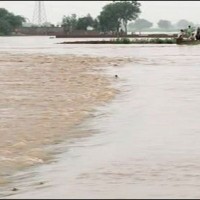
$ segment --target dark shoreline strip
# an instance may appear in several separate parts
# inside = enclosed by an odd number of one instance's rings
[[[142,40],[130,41],[126,42],[120,41],[103,41],[105,40],[101,41],[78,41],[68,42],[56,43],[59,44],[176,44],[176,40],[168,39],[163,40],[159,39],[153,39],[151,40]]]

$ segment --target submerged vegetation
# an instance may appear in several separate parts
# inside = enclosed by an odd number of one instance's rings
[[[132,40],[128,38],[118,38],[110,41],[115,44],[175,44],[176,42],[176,40],[174,39],[166,39],[168,38],[164,39],[157,38],[147,39],[136,39]]]
[[[115,44],[175,44],[176,42],[176,40],[174,39],[167,39],[169,38],[163,39],[158,38],[146,39],[148,38],[144,39],[136,39],[132,40],[128,38],[118,38],[114,40],[110,40]]]
[[[92,41],[82,41],[68,42],[64,42],[59,44],[176,44],[176,42],[175,38],[171,39],[166,38],[166,39],[155,38],[149,39],[145,38],[147,39],[136,39],[132,40],[128,38],[119,38],[110,40]]]
[[[116,38],[118,39],[110,40],[110,41],[116,44],[130,44],[133,42],[128,38]]]

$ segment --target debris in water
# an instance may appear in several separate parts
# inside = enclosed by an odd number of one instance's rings
[[[14,192],[19,190],[17,188],[13,188],[12,191],[14,191]]]

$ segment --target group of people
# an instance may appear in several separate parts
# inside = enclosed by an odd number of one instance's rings
[[[183,38],[188,38],[190,40],[200,40],[200,27],[196,28],[198,29],[196,30],[190,26],[188,26],[188,28],[184,30],[185,29],[181,29],[179,34],[178,35],[178,39],[183,40]]]

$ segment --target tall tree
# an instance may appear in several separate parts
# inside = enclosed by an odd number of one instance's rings
[[[137,19],[135,22],[130,24],[129,27],[133,29],[141,31],[142,30],[150,28],[153,26],[153,25],[154,24],[149,21],[145,19]]]
[[[100,31],[101,29],[100,30],[100,25],[98,17],[95,19],[94,18],[93,27],[94,29]]]
[[[119,16],[122,24],[124,28],[126,33],[127,33],[127,27],[128,21],[131,21],[137,19],[138,16],[141,11],[140,10],[140,3],[139,3],[136,1],[118,1],[120,2],[116,2],[116,6],[118,11],[120,14]]]
[[[22,26],[22,23],[26,21],[25,18],[19,15],[15,15],[12,13],[11,13],[5,9],[4,8],[0,8],[0,33],[4,35],[8,35],[12,33],[11,32],[15,31],[15,29]]]
[[[119,31],[120,25],[119,13],[118,13],[116,8],[113,3],[110,3],[103,7],[103,10],[101,12],[99,17],[98,17],[100,25],[102,31]]]
[[[125,32],[127,32],[127,27],[128,21],[134,20],[137,19],[137,18],[141,11],[140,10],[140,3],[139,3],[136,1],[115,1],[115,2],[108,4],[105,6],[104,6],[102,11],[100,14],[99,19],[100,25],[103,31],[104,30],[111,31],[115,31],[119,32],[120,27],[124,26]]]
[[[73,14],[69,16],[64,16],[62,20],[62,25],[64,28],[65,32],[67,32],[75,30],[77,25],[77,15],[75,14]]]
[[[176,24],[175,26],[179,29],[184,29],[188,27],[190,24],[190,26],[194,26],[195,25],[191,22],[187,20],[183,19],[181,20],[179,20]]]
[[[84,17],[78,18],[76,29],[79,30],[87,30],[87,27],[90,27],[88,26],[93,27],[94,25],[94,20],[89,13],[88,15]]]
[[[167,20],[159,20],[158,25],[159,28],[164,29],[169,29],[173,27],[171,22]]]

